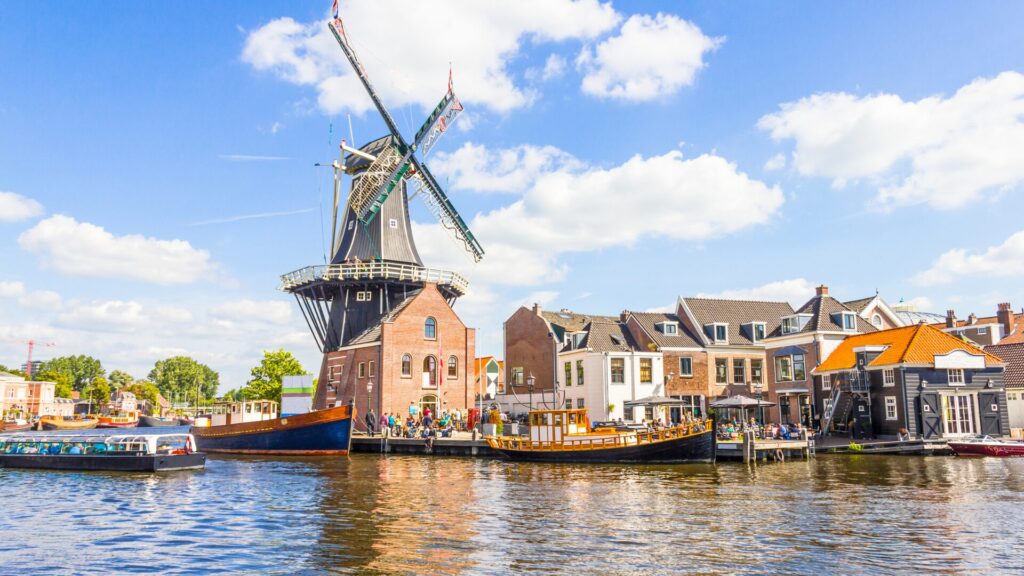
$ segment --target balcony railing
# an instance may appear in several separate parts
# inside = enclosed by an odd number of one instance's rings
[[[322,265],[310,266],[285,274],[281,276],[282,283],[280,290],[290,291],[316,281],[373,280],[391,280],[403,282],[428,282],[450,287],[460,294],[465,294],[468,288],[468,280],[453,272],[421,267],[413,265],[384,262],[368,262],[362,263]]]

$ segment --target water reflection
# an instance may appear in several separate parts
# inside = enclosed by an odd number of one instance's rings
[[[736,464],[677,466],[628,466],[524,464],[468,459],[354,455],[350,460],[331,458],[297,459],[211,458],[206,472],[164,474],[94,474],[1,470],[0,563],[5,573],[63,572],[473,574],[529,573],[546,574],[745,573],[1012,572],[1024,564],[1021,545],[1024,460],[887,457],[870,456],[832,457],[753,467]]]

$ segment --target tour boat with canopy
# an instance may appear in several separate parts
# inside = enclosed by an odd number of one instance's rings
[[[193,436],[188,433],[112,435],[95,432],[82,433],[31,433],[0,436],[0,465],[9,468],[23,468],[92,471],[161,471],[199,469],[205,466],[206,454],[195,451],[196,444]]]
[[[509,459],[535,461],[564,462],[684,463],[689,462],[714,462],[716,449],[714,427],[712,420],[701,420],[686,424],[652,430],[602,424],[592,429],[586,409],[561,409],[557,410],[536,410],[529,413],[529,438],[513,436],[487,436],[486,439],[491,448]]]

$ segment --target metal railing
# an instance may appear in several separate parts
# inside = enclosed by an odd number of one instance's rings
[[[712,420],[651,431],[641,431],[633,433],[619,434],[597,438],[589,438],[585,435],[567,435],[558,440],[537,441],[526,438],[489,436],[487,440],[491,447],[515,450],[544,450],[561,451],[586,450],[643,445],[700,434],[711,430]]]
[[[448,286],[461,294],[465,294],[468,288],[468,281],[458,274],[453,272],[411,265],[385,262],[367,262],[363,263],[337,264],[309,266],[281,276],[281,290],[289,291],[313,282],[327,280],[337,281],[342,280],[376,280],[380,279],[413,282],[428,282]]]

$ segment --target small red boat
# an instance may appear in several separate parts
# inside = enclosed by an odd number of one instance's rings
[[[995,439],[989,436],[982,438],[949,441],[947,445],[959,456],[986,456],[1001,457],[1024,456],[1024,442]]]
[[[6,432],[23,431],[31,429],[33,425],[33,423],[23,420],[14,420],[12,421],[0,421],[0,432]]]

